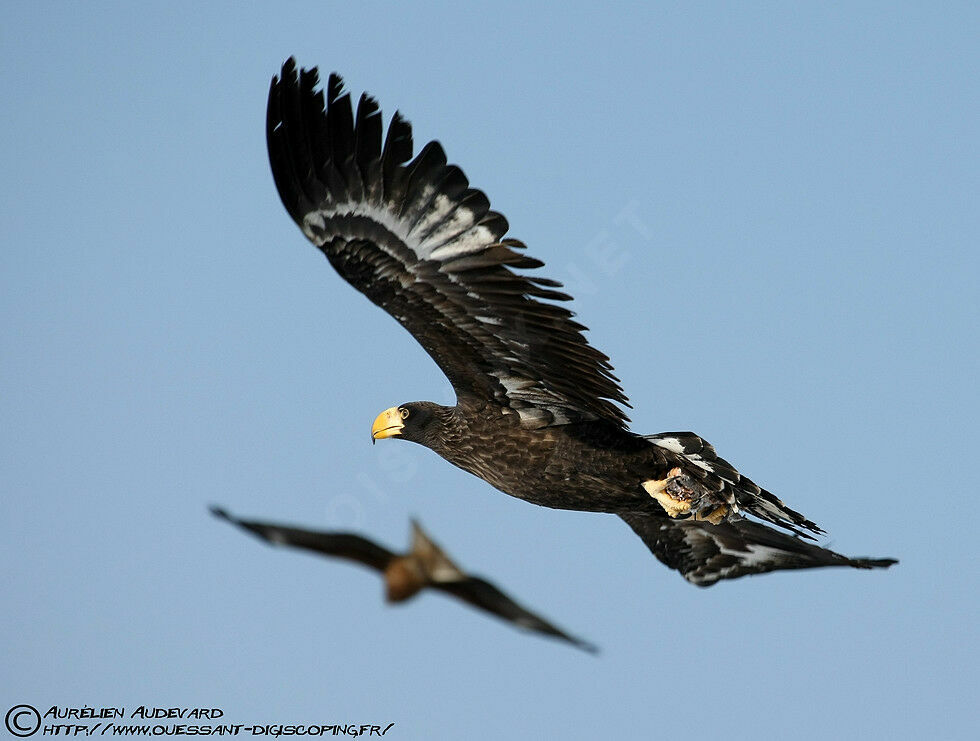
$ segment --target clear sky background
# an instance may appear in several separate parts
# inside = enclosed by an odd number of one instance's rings
[[[464,9],[457,3],[125,3],[6,3],[0,24],[0,313],[0,713],[10,706],[220,706],[228,723],[395,723],[387,738],[976,738],[977,662],[977,513],[980,128],[980,13],[971,2],[934,9],[925,3],[617,5],[495,3]],[[765,575],[698,590],[658,563],[614,516],[545,510],[508,497],[413,444],[369,444],[369,426],[380,409],[414,399],[452,400],[449,384],[410,336],[343,282],[289,220],[276,195],[265,152],[264,119],[268,81],[290,54],[377,96],[388,118],[397,107],[414,123],[417,145],[435,137],[547,267],[540,274],[566,281],[591,342],[611,357],[631,402],[634,431],[696,430],[741,470],[829,530],[832,546],[850,555],[897,556],[902,563],[886,572],[831,570]],[[401,549],[414,514],[459,562],[603,649],[597,657],[521,632],[433,593],[394,608],[383,605],[380,580],[355,566],[264,546],[208,515],[211,502],[245,516],[362,532]]]

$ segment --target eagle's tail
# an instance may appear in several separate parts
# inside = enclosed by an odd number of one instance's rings
[[[717,490],[718,499],[734,504],[734,509],[782,527],[801,537],[812,540],[814,535],[821,535],[825,532],[805,516],[789,507],[780,499],[738,472],[731,463],[717,455],[713,446],[697,434],[689,432],[667,432],[644,436],[648,441],[659,447],[681,456],[684,461],[693,465],[685,467],[686,472],[695,477],[700,477],[704,486]]]
[[[623,518],[642,539],[655,556],[669,567],[678,570],[689,581],[700,586],[709,586],[720,580],[786,569],[814,568],[828,566],[846,566],[865,569],[884,568],[898,562],[890,558],[851,558],[818,546],[799,537],[782,532],[763,524],[743,519],[713,525],[702,521],[668,519],[659,515],[641,514],[623,514]]]

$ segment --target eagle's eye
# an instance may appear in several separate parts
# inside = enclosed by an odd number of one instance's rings
[[[409,415],[409,410],[406,408],[402,407],[398,409],[400,416],[403,419],[407,419]]]

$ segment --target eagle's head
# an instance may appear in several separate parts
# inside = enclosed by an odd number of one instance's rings
[[[430,402],[409,402],[387,409],[379,414],[372,425],[372,442],[394,436],[430,447],[441,438],[441,432],[445,424],[441,411],[450,409]]]

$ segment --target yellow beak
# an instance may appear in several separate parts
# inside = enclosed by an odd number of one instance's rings
[[[400,413],[397,407],[391,407],[378,415],[372,426],[372,442],[401,434],[404,424]]]

